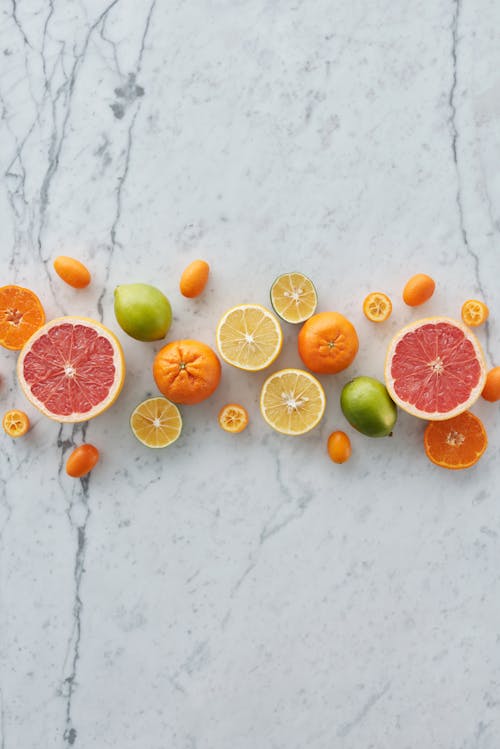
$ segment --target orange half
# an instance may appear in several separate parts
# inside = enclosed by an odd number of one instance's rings
[[[470,467],[478,461],[485,451],[488,443],[487,436],[484,426],[480,419],[471,412],[467,411],[449,420],[429,423],[424,434],[424,446],[427,457],[435,464],[448,469],[456,470]]]

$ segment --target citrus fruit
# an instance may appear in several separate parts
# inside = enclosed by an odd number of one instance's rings
[[[262,388],[260,400],[261,412],[266,422],[276,431],[289,435],[300,435],[310,431],[320,422],[325,410],[326,402],[325,394],[322,386],[316,378],[308,372],[298,369],[282,369],[268,377]]]
[[[180,290],[182,295],[189,298],[194,298],[200,295],[203,291],[207,283],[210,269],[208,263],[202,260],[195,260],[184,269],[180,281]]]
[[[427,457],[435,464],[450,469],[462,469],[467,468],[475,464],[483,454],[488,444],[486,431],[480,419],[468,410],[450,419],[443,421],[429,423],[424,434],[424,446]]]
[[[261,305],[253,304],[242,304],[227,311],[221,319],[217,327],[216,338],[218,349],[224,361],[238,368],[249,371],[256,371],[264,369],[274,362],[281,350],[283,339],[280,323],[270,311]]]
[[[468,409],[480,395],[486,379],[486,367],[479,343],[474,335],[463,323],[444,317],[436,317],[417,321],[405,327],[395,336],[389,346],[385,367],[385,379],[388,390],[394,401],[410,414],[429,420],[446,420]]]
[[[363,303],[363,311],[368,320],[375,322],[381,322],[387,320],[391,314],[392,310],[392,304],[390,298],[385,294],[381,292],[373,292],[368,294]]]
[[[84,318],[68,316],[54,319],[35,332],[23,348],[19,356],[17,370],[20,385],[26,397],[45,415],[59,422],[81,422],[95,417],[112,405],[122,389],[125,373],[125,363],[121,346],[114,334],[96,321]]]
[[[315,288],[311,280],[301,273],[294,272],[281,275],[275,280],[271,288],[270,294],[272,307],[278,316],[283,320],[290,323],[302,323],[313,315],[317,306],[317,296]]]
[[[487,319],[489,315],[489,310],[487,306],[484,302],[477,300],[468,300],[462,305],[461,312],[461,316],[463,321],[466,325],[474,327],[482,325]]]
[[[59,256],[53,261],[54,269],[61,279],[74,288],[83,288],[89,285],[91,280],[91,276],[86,266],[79,261],[71,257],[63,256]]]
[[[403,300],[407,305],[412,307],[419,306],[429,300],[432,296],[435,289],[435,281],[428,275],[420,273],[415,275],[409,279],[404,288],[403,293]]]
[[[332,461],[339,464],[346,462],[351,457],[351,443],[349,437],[342,431],[334,431],[329,436],[327,444],[327,451]]]
[[[134,339],[142,341],[153,341],[163,339],[168,331],[172,321],[172,312],[170,304],[166,297],[160,290],[153,286],[141,283],[119,285],[114,291],[114,309],[116,318],[121,328]]]
[[[358,337],[355,329],[351,322],[338,312],[323,312],[314,315],[306,321],[299,332],[298,341],[298,349],[300,357],[306,366],[315,373],[324,374],[331,374],[340,372],[349,366],[356,356],[359,345]]]
[[[163,397],[154,397],[146,400],[139,404],[133,412],[130,419],[130,426],[135,437],[143,444],[152,448],[163,448],[175,442],[181,434],[182,428],[182,419],[179,410],[175,404]]]
[[[392,431],[397,419],[397,408],[384,385],[376,379],[365,376],[359,376],[347,383],[342,390],[340,402],[342,411],[348,422],[356,429],[364,435],[377,438],[388,436]]]
[[[218,421],[221,428],[230,433],[241,433],[248,425],[248,413],[244,407],[238,404],[231,403],[222,407],[218,416]]]
[[[210,396],[218,387],[221,375],[221,366],[218,358],[212,349],[204,343],[194,340],[187,339],[169,343],[158,352],[153,362],[153,376],[160,392],[175,403],[192,405],[201,402]]]
[[[99,459],[99,451],[94,445],[86,443],[79,446],[69,456],[66,463],[66,471],[68,475],[74,478],[81,478],[90,472],[95,466]]]
[[[39,298],[31,290],[15,285],[9,285],[0,288],[0,345],[10,350],[19,350],[33,333],[42,326],[45,320],[45,313]]]
[[[23,436],[27,433],[30,427],[29,419],[26,413],[17,409],[12,409],[5,413],[2,422],[4,430],[8,436],[15,438]]]
[[[500,367],[495,367],[487,373],[485,384],[481,394],[484,399],[490,402],[494,402],[500,400]]]

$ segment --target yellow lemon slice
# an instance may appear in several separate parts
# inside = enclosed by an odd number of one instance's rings
[[[155,397],[146,400],[139,404],[133,412],[130,419],[130,424],[132,431],[138,440],[145,445],[152,448],[160,448],[168,446],[177,440],[181,433],[182,427],[182,420],[179,410],[175,404],[163,397]]]
[[[325,411],[326,399],[323,388],[319,381],[308,372],[298,369],[289,368],[274,373],[266,380],[261,391],[260,406],[263,417],[268,424],[277,431],[289,435],[300,435],[312,430],[321,420]]]
[[[261,305],[253,304],[244,304],[232,308],[226,312],[220,321],[217,329],[216,338],[218,349],[222,358],[228,363],[234,366],[247,371],[256,371],[264,369],[274,362],[281,350],[283,339],[280,323],[272,313]]]
[[[296,273],[287,273],[280,276],[275,280],[271,288],[271,302],[274,310],[280,318],[289,323],[299,323],[303,322],[313,315],[317,306],[317,296],[315,288],[311,280],[303,274],[294,272]]]

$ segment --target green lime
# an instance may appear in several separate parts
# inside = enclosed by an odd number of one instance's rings
[[[340,402],[344,416],[353,427],[365,435],[372,437],[384,437],[391,433],[397,419],[397,408],[394,402],[390,397],[384,384],[373,378],[365,376],[359,376],[347,383],[342,390]]]
[[[157,288],[148,284],[136,283],[134,284],[126,284],[116,287],[114,294],[114,308],[116,319],[123,330],[132,337],[141,341],[152,341],[164,338],[170,327],[172,319],[171,305],[165,295]]]

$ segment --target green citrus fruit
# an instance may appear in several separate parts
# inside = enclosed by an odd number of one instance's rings
[[[372,437],[383,437],[389,435],[392,431],[397,419],[397,408],[394,402],[390,397],[386,388],[382,383],[372,377],[359,376],[347,383],[344,387],[341,394],[341,407],[345,417],[352,426],[363,434]]]
[[[123,330],[132,337],[141,341],[152,341],[164,338],[170,327],[172,319],[172,312],[170,304],[165,295],[157,288],[148,284],[137,283],[133,284],[126,284],[116,287],[114,294],[114,308],[116,319]]]

